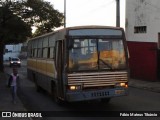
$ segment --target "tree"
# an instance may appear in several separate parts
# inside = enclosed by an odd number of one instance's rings
[[[3,71],[3,57],[4,45],[14,43],[19,43],[23,42],[29,37],[31,37],[31,26],[35,26],[39,32],[35,32],[38,33],[34,35],[39,35],[44,33],[54,31],[52,30],[56,27],[62,26],[63,25],[63,21],[62,23],[64,17],[63,14],[54,9],[52,5],[48,2],[44,2],[43,0],[17,0],[15,3],[15,0],[1,0],[0,3],[0,49],[0,71]]]
[[[0,37],[0,71],[4,72],[3,71],[4,67],[3,66],[3,58],[4,46],[7,44],[19,43],[22,42],[27,39],[27,37],[31,36],[31,26],[23,21],[19,16],[15,15],[11,8],[12,8],[13,4],[13,3],[6,1],[5,2],[1,2],[0,11],[0,34],[1,32]]]
[[[19,13],[16,13],[21,15],[24,21],[31,24],[33,26],[37,27],[37,31],[35,32],[34,36],[36,36],[53,31],[55,27],[56,28],[62,26],[63,24],[64,15],[58,11],[54,9],[54,7],[48,2],[46,2],[42,0],[27,0],[26,2],[22,2],[18,9]]]

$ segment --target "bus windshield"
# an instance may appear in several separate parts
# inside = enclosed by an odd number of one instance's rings
[[[69,71],[73,71],[92,70],[107,70],[122,69],[126,69],[126,63],[124,47],[122,39],[104,39],[106,38],[99,39],[81,39],[77,38],[79,39],[70,39],[73,43],[72,48],[69,49]]]

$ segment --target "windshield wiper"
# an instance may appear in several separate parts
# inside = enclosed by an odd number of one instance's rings
[[[100,59],[100,51],[98,51],[98,61],[97,62],[99,67],[97,68],[100,68],[100,64],[99,63],[100,61],[105,65],[109,67],[111,70],[112,68],[112,66],[104,61],[105,60]]]
[[[111,70],[112,68],[112,66],[103,60],[99,58],[99,62],[100,61],[105,65],[109,67]]]

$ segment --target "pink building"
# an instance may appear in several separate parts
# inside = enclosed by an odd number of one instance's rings
[[[159,79],[160,81],[160,0],[126,0],[126,35],[128,43],[128,47],[130,54],[130,61],[129,59],[131,77],[133,78],[146,80],[155,81]]]

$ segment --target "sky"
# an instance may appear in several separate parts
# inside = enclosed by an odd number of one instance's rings
[[[66,27],[76,26],[87,25],[99,25],[112,26],[116,26],[116,0],[66,0]],[[49,2],[55,7],[53,8],[57,10],[60,12],[64,13],[64,0],[44,0]],[[125,0],[120,0],[120,8],[121,19],[120,26],[124,28],[125,26]]]

